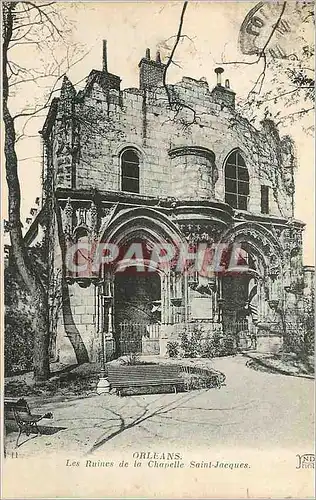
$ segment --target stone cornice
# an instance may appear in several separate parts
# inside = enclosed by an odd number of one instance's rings
[[[270,214],[264,215],[266,214],[255,214],[248,212],[243,212],[235,211],[235,218],[234,216],[236,222],[254,221],[262,224],[275,225],[279,225],[285,227],[299,229],[303,230],[306,224],[300,220],[292,219]]]
[[[179,146],[181,147],[177,147],[171,148],[168,152],[169,156],[172,158],[188,155],[201,156],[213,161],[215,160],[215,155],[213,151],[207,148],[199,146]]]

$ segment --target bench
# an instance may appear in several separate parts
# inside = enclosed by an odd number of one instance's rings
[[[18,427],[19,433],[16,442],[16,447],[18,447],[19,438],[23,432],[28,436],[32,433],[41,434],[40,430],[37,424],[41,420],[45,418],[53,418],[53,414],[49,412],[42,415],[38,415],[32,414],[28,405],[27,401],[23,398],[4,398],[4,416],[5,422],[8,420],[14,420]]]
[[[150,365],[139,365],[131,366],[108,366],[108,378],[111,388],[111,389],[116,388],[119,395],[121,395],[121,390],[128,388],[141,388],[159,386],[171,386],[176,394],[178,386],[183,386],[184,382],[180,375],[182,369],[178,366]]]

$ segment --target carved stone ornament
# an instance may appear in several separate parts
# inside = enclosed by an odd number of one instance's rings
[[[90,213],[90,223],[91,231],[94,233],[96,233],[97,229],[98,215],[97,208],[94,202],[91,202]]]
[[[219,227],[215,226],[196,224],[195,225],[191,224],[181,224],[178,226],[180,230],[184,235],[187,241],[191,244],[206,242],[211,245],[217,241],[222,231]]]
[[[64,232],[66,236],[70,237],[72,234],[73,226],[72,228],[73,209],[70,198],[68,198],[63,212],[63,222]]]

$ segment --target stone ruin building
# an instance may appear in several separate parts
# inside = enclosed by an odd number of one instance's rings
[[[273,121],[265,118],[257,129],[235,110],[235,94],[220,68],[216,68],[217,81],[208,83],[204,77],[199,80],[187,77],[172,85],[165,83],[165,65],[158,54],[152,59],[148,48],[139,65],[139,88],[121,89],[121,77],[108,72],[106,46],[103,42],[103,69],[90,71],[83,90],[77,91],[66,76],[63,81],[60,96],[53,99],[41,133],[43,148],[42,194],[37,212],[29,223],[24,240],[32,247],[44,239],[48,262],[48,282],[51,305],[52,355],[65,362],[73,362],[83,349],[91,361],[99,361],[104,349],[107,358],[134,351],[165,355],[168,341],[177,339],[181,331],[198,326],[208,335],[220,334],[235,337],[243,349],[253,345],[261,351],[277,351],[282,345],[282,320],[297,310],[300,294],[303,288],[302,235],[304,224],[294,218],[294,176],[296,165],[294,144],[289,136],[281,137]],[[228,268],[225,258],[221,262],[220,271],[206,276],[195,270],[184,272],[172,260],[162,268],[151,267],[150,252],[160,242],[179,243],[194,248],[203,243],[209,248],[239,249],[244,271]],[[91,272],[73,272],[66,263],[68,247],[76,243],[89,244],[95,247],[103,243],[112,243],[123,249],[134,243],[140,243],[144,252],[143,271],[138,273],[133,266],[123,268],[121,259]]]

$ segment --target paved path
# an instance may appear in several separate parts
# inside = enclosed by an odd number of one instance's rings
[[[313,381],[289,376],[254,371],[246,366],[247,359],[239,355],[235,357],[220,358],[213,360],[213,366],[226,374],[226,386],[219,389],[193,391],[188,393],[118,397],[114,395],[97,396],[65,402],[41,405],[40,411],[53,411],[54,419],[46,422],[53,433],[27,440],[19,449],[19,453],[25,456],[46,453],[66,452],[84,454],[98,451],[104,454],[111,450],[126,450],[161,448],[169,449],[186,448],[213,447],[233,448],[243,446],[257,448],[292,448],[298,446],[300,450],[309,451],[313,448]],[[16,433],[10,433],[8,437],[8,451],[13,448]]]

